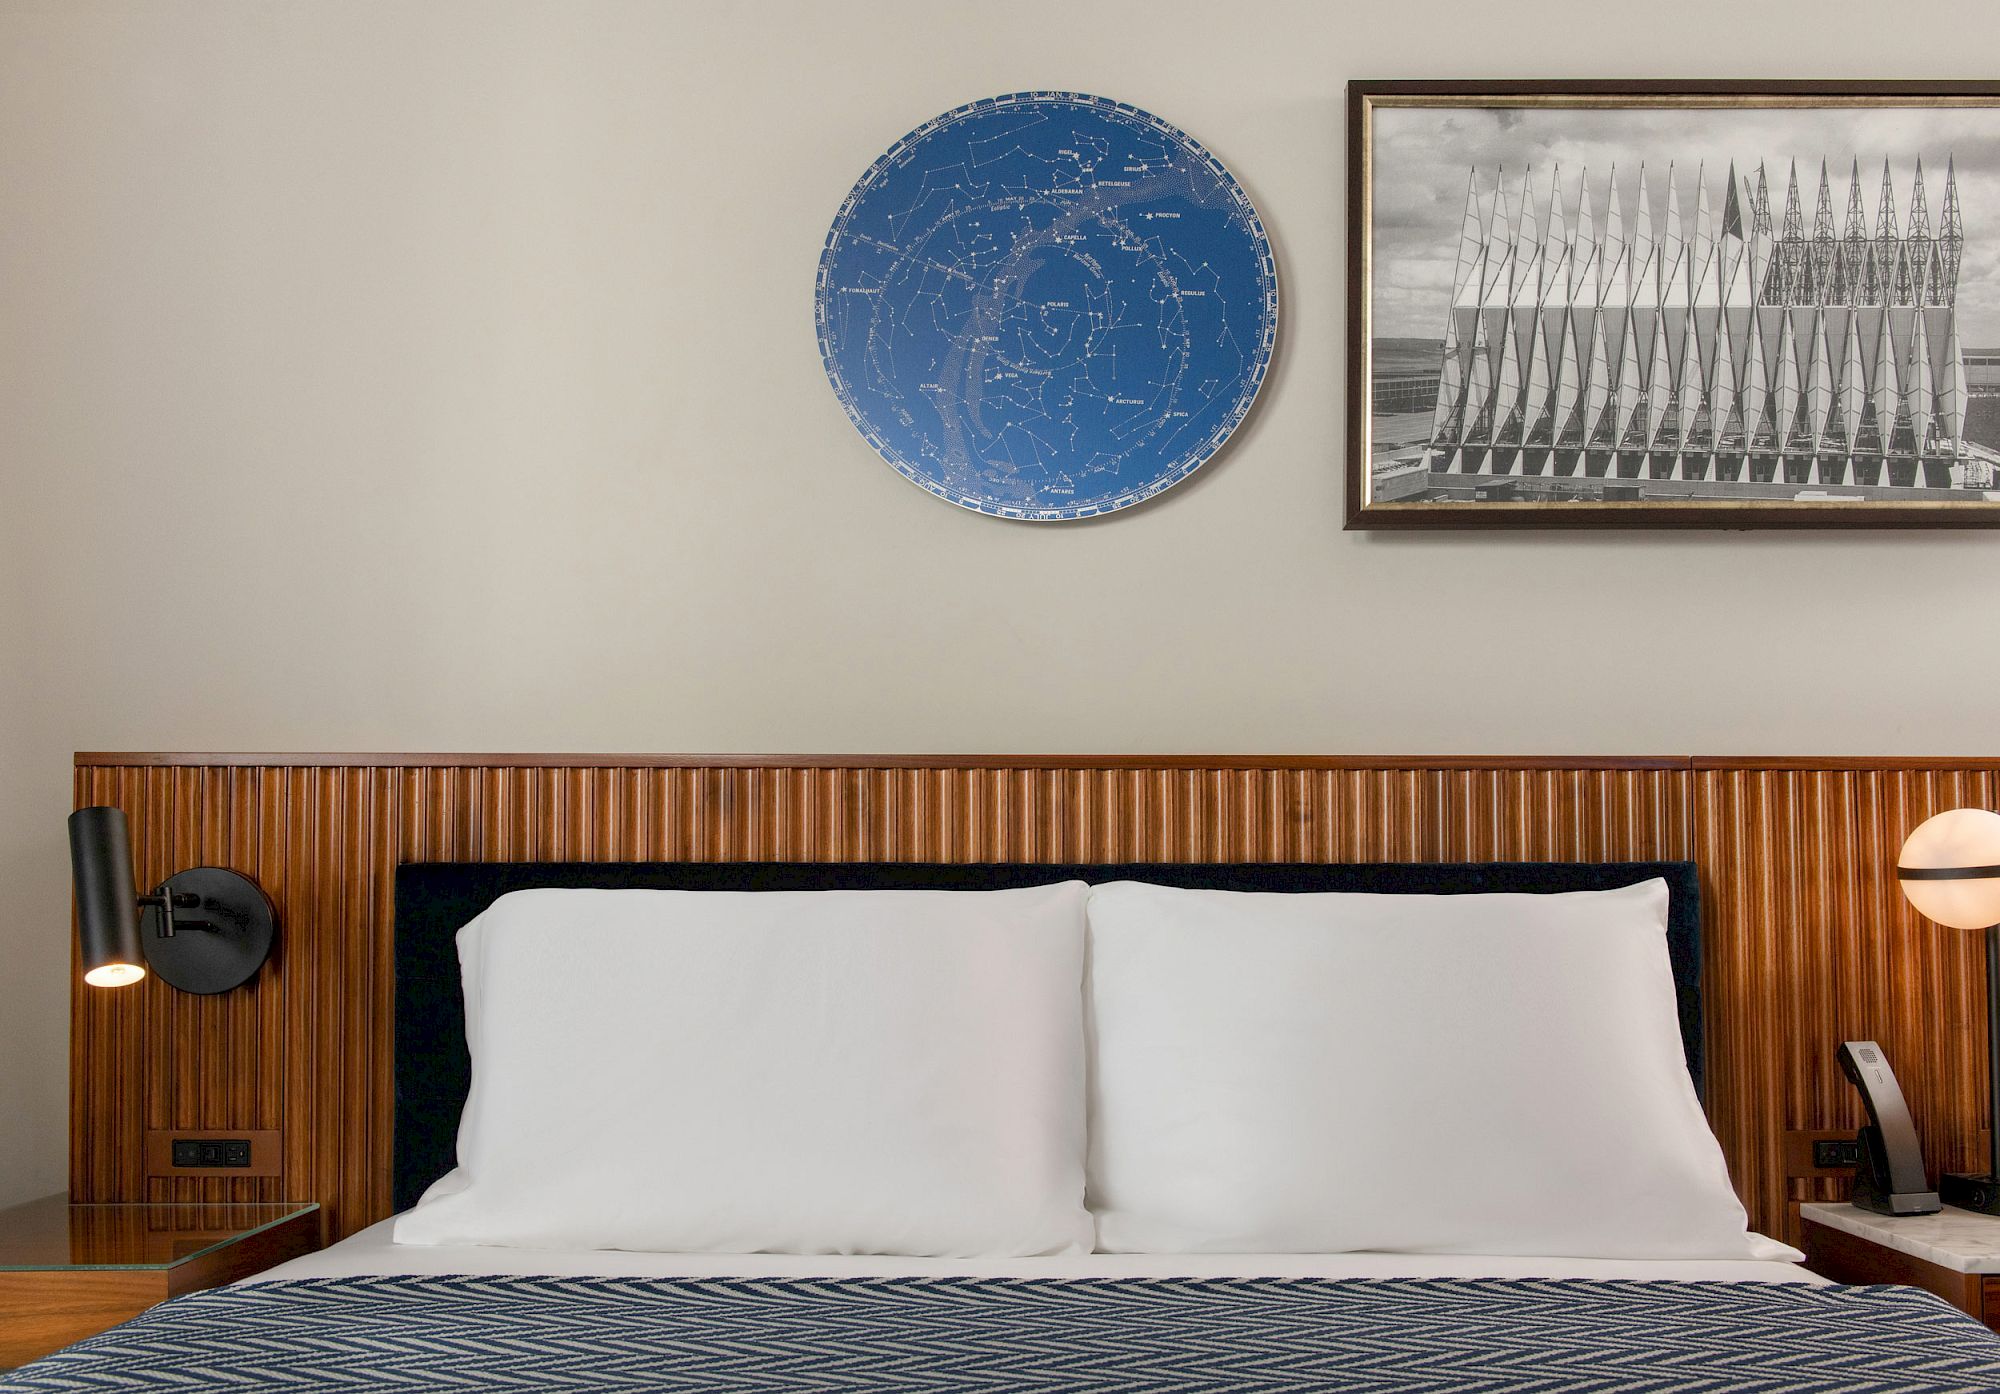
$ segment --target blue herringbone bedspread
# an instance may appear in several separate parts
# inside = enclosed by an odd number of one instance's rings
[[[2000,1391],[2000,1338],[1930,1295],[1906,1288],[1566,1280],[982,1279],[673,1280],[533,1277],[381,1277],[298,1281],[211,1291],[173,1300],[117,1328],[0,1378],[4,1391],[597,1391],[726,1394],[889,1391],[893,1394],[1220,1393],[1224,1391],[1702,1391]]]

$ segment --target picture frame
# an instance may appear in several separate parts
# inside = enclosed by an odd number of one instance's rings
[[[2000,82],[1509,81],[1357,81],[1348,84],[1347,528],[2000,528]]]

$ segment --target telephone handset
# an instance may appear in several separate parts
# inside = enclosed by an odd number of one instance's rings
[[[1876,1213],[1899,1216],[1933,1214],[1941,1210],[1939,1196],[1930,1186],[1913,1121],[1898,1083],[1880,1047],[1871,1041],[1848,1041],[1841,1046],[1836,1057],[1844,1073],[1861,1093],[1870,1121],[1858,1134],[1860,1157],[1851,1200],[1855,1206]]]

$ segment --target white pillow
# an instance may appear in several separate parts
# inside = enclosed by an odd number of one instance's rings
[[[1083,1252],[1092,1228],[1083,1203],[1084,1128],[1082,1003],[1085,885],[1070,883],[993,892],[853,891],[755,893],[544,889],[507,894],[459,933],[474,1081],[459,1130],[459,1165],[395,1223],[398,1243],[726,1252],[867,1253],[986,1257]]]
[[[1423,1252],[1625,1258],[1798,1258],[1795,1251],[1751,1233],[1685,1066],[1665,937],[1668,889],[1657,880],[1620,890],[1542,895],[1287,894],[1184,890],[1126,881],[1094,887],[1089,904],[1093,1055],[1091,1193],[1100,1250],[1120,1252]]]

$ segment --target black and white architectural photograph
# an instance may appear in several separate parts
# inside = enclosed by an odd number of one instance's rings
[[[1545,525],[1602,518],[1609,506],[1674,512],[1660,520],[1747,526],[1853,512],[1857,521],[2000,522],[2000,107],[1968,100],[1741,98],[1567,94],[1548,98],[1374,98],[1367,113],[1365,204],[1353,254],[1365,255],[1365,403],[1357,413],[1354,510],[1425,522],[1465,504]],[[1587,506],[1576,520],[1551,516],[1549,505]]]

